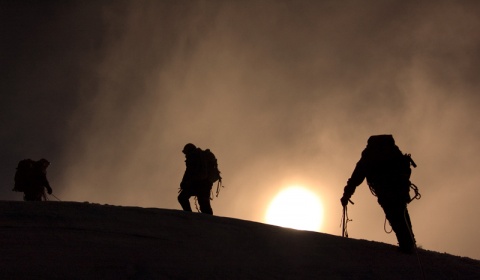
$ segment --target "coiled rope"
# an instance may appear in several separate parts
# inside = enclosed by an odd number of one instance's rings
[[[347,237],[348,239],[348,234],[347,225],[349,221],[352,221],[352,219],[349,219],[348,216],[347,206],[346,204],[343,208],[343,212],[340,226],[342,229],[342,237]],[[348,201],[353,204],[355,204],[350,200]]]

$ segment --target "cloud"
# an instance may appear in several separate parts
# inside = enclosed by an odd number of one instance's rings
[[[477,74],[479,62],[478,4],[467,2],[409,3],[387,3],[375,1],[360,5],[353,2],[318,2],[264,1],[248,3],[234,1],[208,2],[197,1],[186,3],[156,2],[130,2],[91,4],[79,9],[75,6],[51,6],[53,17],[38,29],[47,44],[60,43],[56,53],[45,51],[38,55],[52,67],[31,68],[30,77],[36,77],[34,85],[58,85],[53,92],[43,90],[53,127],[42,126],[42,130],[56,137],[45,149],[46,135],[37,146],[24,139],[14,150],[23,151],[26,156],[52,154],[51,179],[58,196],[68,200],[179,209],[176,197],[184,166],[181,148],[190,141],[203,148],[211,148],[218,156],[226,187],[213,203],[214,211],[220,215],[263,221],[268,204],[277,192],[289,184],[301,182],[317,193],[325,204],[325,232],[337,233],[341,211],[338,200],[369,135],[392,133],[403,152],[411,153],[419,166],[414,172],[413,180],[420,188],[424,198],[410,207],[420,243],[445,245],[445,236],[432,237],[426,223],[447,234],[452,225],[443,221],[442,216],[468,217],[470,207],[449,200],[449,194],[453,192],[466,202],[476,195],[475,167],[479,164],[477,146],[479,134],[477,121],[479,103]],[[350,210],[356,218],[350,233],[361,238],[394,241],[383,233],[383,214],[364,184],[355,195],[356,205]],[[453,234],[457,240],[462,240],[462,231],[471,230],[471,224],[466,218]],[[475,255],[476,248],[462,242],[451,249]],[[26,84],[22,96],[33,99],[33,85]],[[52,28],[66,40],[44,37]],[[21,122],[22,129],[29,129],[31,123]],[[66,36],[71,29],[78,31],[76,36]],[[432,222],[431,212],[439,214]],[[11,158],[19,157],[19,153],[12,153]],[[55,68],[57,61],[65,61]]]

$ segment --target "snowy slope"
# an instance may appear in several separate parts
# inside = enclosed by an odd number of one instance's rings
[[[372,241],[349,239],[326,234],[288,229],[244,220],[162,209],[114,206],[73,202],[36,202],[0,201],[1,236],[0,279],[425,279],[480,279],[480,261],[419,249],[418,256],[398,253],[395,246]]]

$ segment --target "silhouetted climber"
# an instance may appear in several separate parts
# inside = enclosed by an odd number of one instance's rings
[[[372,193],[378,197],[378,202],[382,207],[391,226],[396,235],[399,245],[400,251],[408,253],[413,252],[415,245],[415,241],[409,214],[406,206],[415,198],[419,199],[420,195],[415,185],[411,184],[410,179],[411,172],[410,165],[417,167],[408,154],[404,155],[396,145],[392,135],[374,135],[369,138],[367,146],[363,151],[361,157],[354,170],[344,189],[344,193],[340,203],[345,207],[348,203],[356,188],[366,179]],[[415,192],[415,196],[411,199],[409,193],[411,186]]]
[[[192,211],[189,200],[191,196],[196,196],[198,201],[199,207],[201,212],[207,214],[214,214],[210,204],[210,196],[212,187],[214,182],[221,180],[220,173],[218,170],[216,159],[209,149],[204,151],[193,144],[189,143],[184,146],[183,152],[186,158],[186,169],[180,185],[180,193],[178,197],[178,200],[184,211]]]
[[[180,186],[180,193],[178,196],[178,200],[184,211],[192,212],[192,208],[189,201],[190,197],[195,196],[197,197],[201,212],[207,214],[213,214],[212,208],[210,205],[210,194],[213,184],[206,180],[206,167],[203,159],[202,150],[189,142],[183,149],[182,151],[185,155],[185,162],[186,168]]]
[[[47,160],[43,158],[38,161],[34,161],[30,159],[25,159],[19,162],[15,175],[15,185],[13,191],[22,192],[24,193],[24,201],[43,201],[47,200],[46,198],[45,189],[47,190],[48,194],[52,194],[52,189],[50,185],[46,176],[47,172],[46,170],[51,163]]]

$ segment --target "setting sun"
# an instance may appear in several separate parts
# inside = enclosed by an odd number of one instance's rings
[[[303,230],[319,231],[323,220],[323,209],[319,198],[313,193],[301,187],[290,187],[277,194],[270,204],[266,214],[266,222],[269,224]]]

